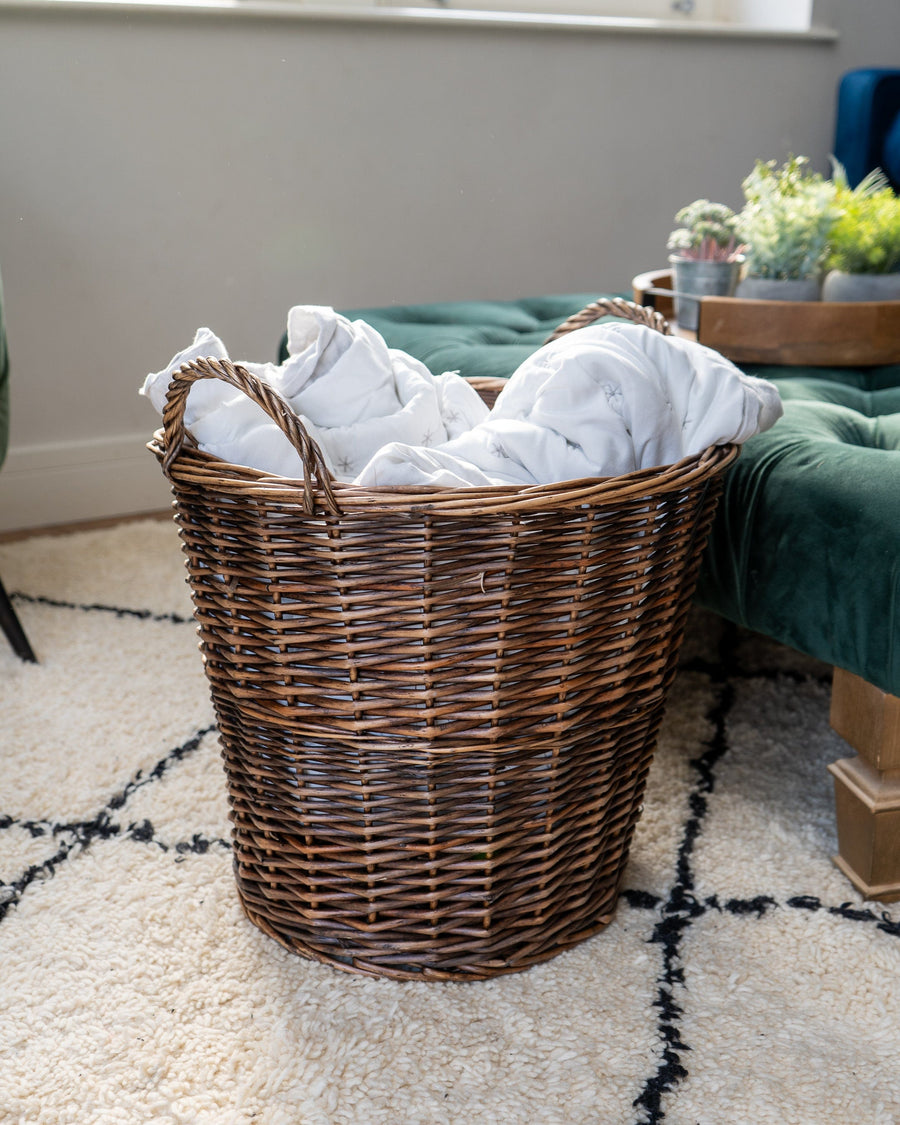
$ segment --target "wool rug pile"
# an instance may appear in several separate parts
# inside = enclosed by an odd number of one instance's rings
[[[356,976],[290,954],[250,924],[240,909],[232,876],[225,783],[175,526],[167,518],[0,544],[0,571],[40,663],[22,664],[0,639],[0,1121],[28,1125],[723,1125],[896,1125],[900,1116],[900,905],[865,903],[830,861],[835,843],[829,762],[849,753],[828,725],[829,669],[697,611],[690,622],[616,916],[600,935],[529,971],[476,984],[402,982]]]

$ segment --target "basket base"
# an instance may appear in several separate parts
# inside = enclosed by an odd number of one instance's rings
[[[392,940],[391,932],[383,932],[366,942],[367,949],[361,950],[364,942],[312,932],[305,941],[286,919],[283,928],[277,928],[267,916],[254,908],[243,893],[238,879],[238,896],[244,914],[253,925],[290,952],[306,959],[320,962],[347,973],[400,980],[414,980],[434,982],[475,982],[524,971],[549,960],[595,936],[613,921],[619,896],[619,887],[608,897],[607,908],[576,932],[561,927],[557,934],[548,926],[546,941],[521,943],[521,948],[512,948],[505,956],[493,955],[483,949],[473,949],[478,943],[471,941],[461,943],[458,951],[445,939],[437,938],[432,942],[419,942],[414,953],[405,948],[412,943],[402,940]],[[489,934],[479,940],[482,946],[489,946]]]

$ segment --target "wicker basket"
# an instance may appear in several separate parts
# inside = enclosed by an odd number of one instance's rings
[[[528,968],[606,927],[613,915],[700,559],[718,497],[722,471],[737,456],[735,446],[717,447],[667,468],[528,488],[363,488],[334,482],[299,420],[271,389],[228,361],[200,360],[173,377],[162,428],[150,444],[172,483],[204,661],[220,730],[232,814],[235,872],[241,903],[252,922],[289,949],[347,970],[393,978],[475,980]],[[222,461],[197,449],[182,425],[184,406],[192,382],[210,376],[235,385],[260,404],[289,436],[304,459],[305,480],[286,480]],[[561,332],[613,312],[668,330],[659,315],[619,300],[598,302]],[[477,381],[488,400],[503,383]]]

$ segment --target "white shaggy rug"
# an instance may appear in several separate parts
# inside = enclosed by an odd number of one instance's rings
[[[761,1125],[896,1125],[900,1118],[900,907],[864,903],[829,860],[835,846],[829,762],[849,752],[828,726],[828,669],[701,614],[694,614],[658,750],[617,916],[610,928],[575,949],[526,972],[481,983],[439,984],[361,978],[293,956],[253,927],[240,911],[232,876],[224,778],[173,524],[148,520],[106,530],[0,544],[0,573],[41,663],[24,665],[0,642],[0,1122],[24,1125],[415,1125]]]

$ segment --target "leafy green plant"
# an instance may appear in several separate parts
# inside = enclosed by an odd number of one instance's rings
[[[856,274],[883,274],[900,272],[900,199],[890,187],[887,178],[880,169],[876,169],[861,181],[856,188],[850,188],[843,168],[836,163],[834,176],[837,187],[836,199],[842,213],[835,223],[830,234],[831,246],[827,264],[828,268]]]
[[[777,279],[796,279],[817,277],[822,273],[830,248],[829,238],[833,227],[842,212],[837,202],[838,188],[834,182],[808,169],[808,158],[792,156],[779,168],[776,161],[757,161],[752,171],[742,183],[745,205],[737,217],[737,232],[746,244],[747,276]]]
[[[742,254],[744,247],[738,242],[735,229],[736,215],[730,208],[723,204],[712,202],[706,199],[699,199],[677,211],[674,221],[681,225],[670,234],[666,248],[673,253],[690,259],[732,262]]]

